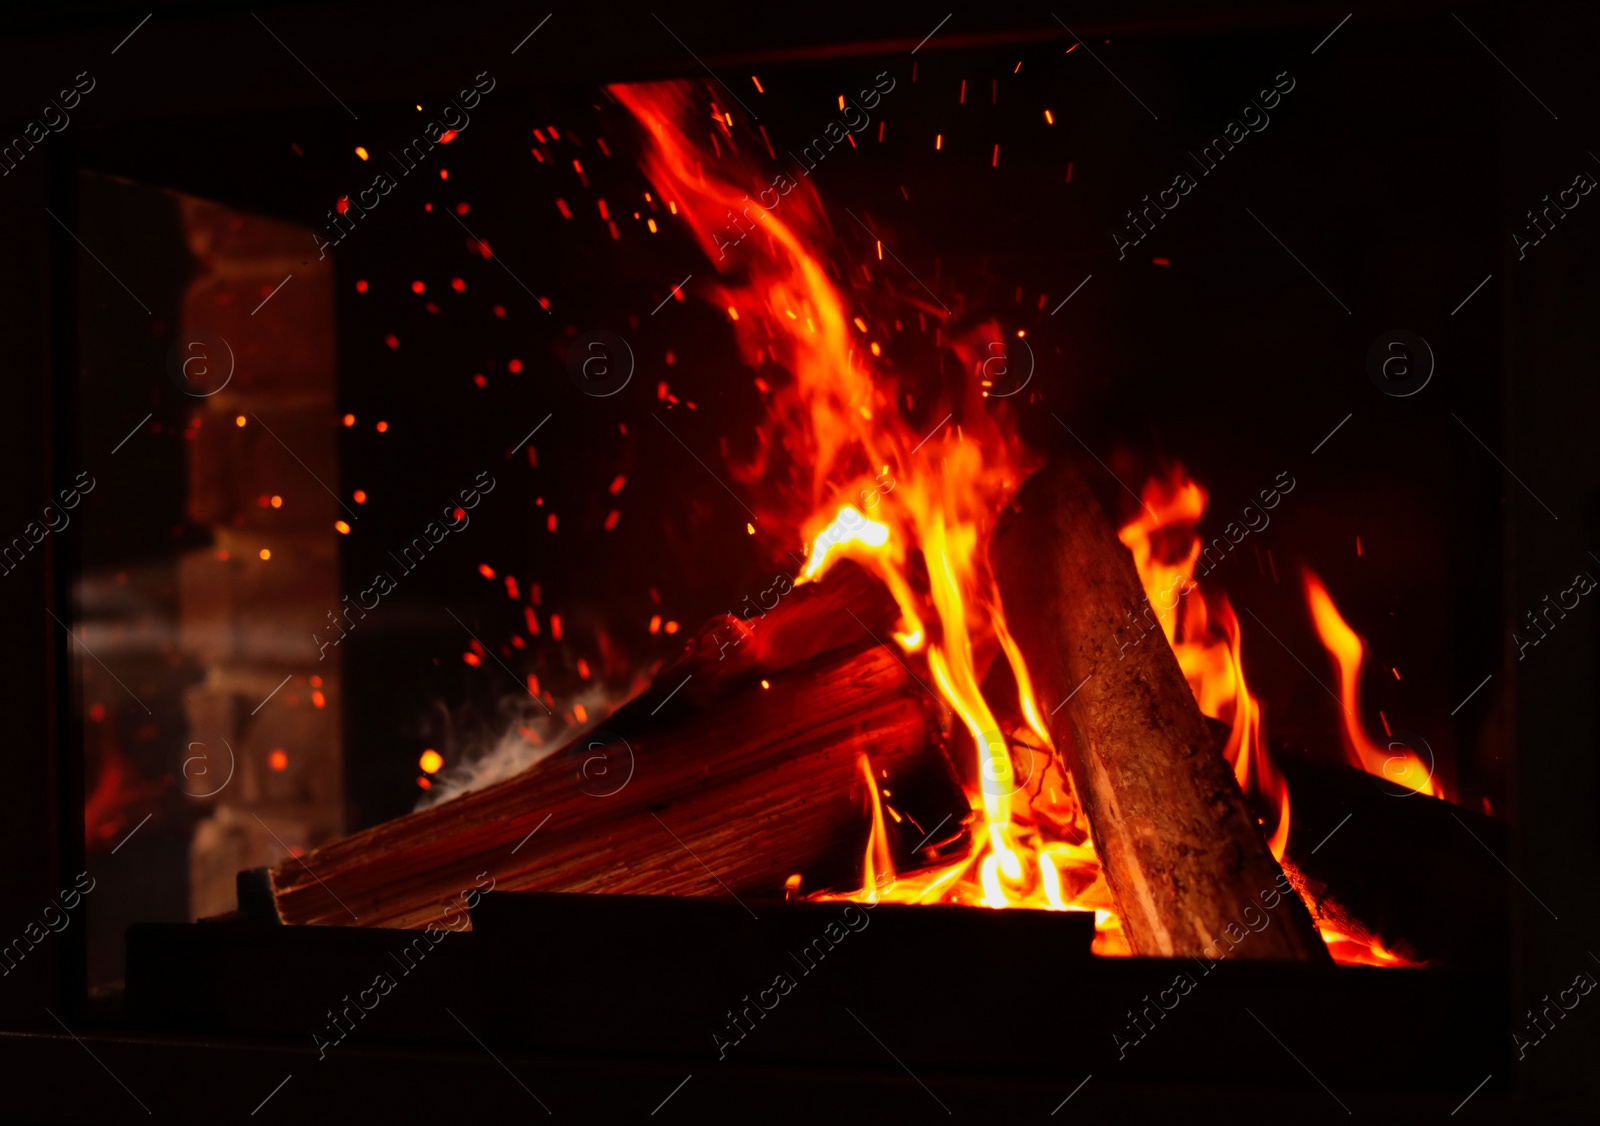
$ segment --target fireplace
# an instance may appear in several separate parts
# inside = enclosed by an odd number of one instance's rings
[[[818,19],[689,16],[472,13],[472,33],[420,54],[436,17],[416,8],[382,29],[341,8],[105,21],[100,34],[40,22],[37,43],[89,52],[48,142],[8,151],[10,207],[36,225],[9,271],[39,389],[25,391],[7,571],[32,693],[17,722],[48,754],[20,769],[15,847],[29,859],[10,912],[8,1041],[74,1101],[28,1096],[29,1116],[83,1120],[183,1106],[322,1115],[359,1084],[407,1111],[448,1097],[416,1090],[414,1062],[467,1074],[487,1107],[612,1116],[837,1113],[842,1100],[895,1115],[1224,1107],[1555,1118],[1586,1105],[1593,819],[1589,718],[1592,489],[1579,435],[1589,234],[1578,53],[1593,20],[1573,11],[1246,9]],[[221,35],[248,40],[235,62],[195,61],[219,101],[130,66]]]

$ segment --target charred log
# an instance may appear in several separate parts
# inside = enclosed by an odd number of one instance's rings
[[[822,619],[830,606],[852,629],[762,633],[759,622],[742,626],[765,646],[737,660],[717,661],[718,648],[703,634],[690,643],[685,659],[661,673],[652,689],[619,710],[598,730],[508,780],[355,834],[269,870],[276,915],[285,923],[418,928],[461,913],[461,896],[491,883],[496,889],[710,896],[783,895],[786,879],[799,872],[806,886],[855,886],[871,818],[863,756],[904,822],[885,818],[897,866],[909,870],[961,849],[970,808],[947,757],[939,709],[894,655],[870,640],[842,609],[857,587],[843,581],[834,588],[806,588],[789,613]],[[846,637],[854,643],[810,655],[820,643]],[[943,821],[943,834],[909,851]],[[784,667],[768,666],[800,654],[808,658]]]

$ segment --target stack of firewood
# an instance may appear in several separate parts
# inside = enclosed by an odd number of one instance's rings
[[[858,887],[876,788],[893,863],[902,873],[966,853],[973,815],[948,751],[950,714],[884,639],[897,617],[893,602],[862,570],[843,562],[820,583],[803,585],[758,621],[721,618],[707,624],[644,693],[574,744],[510,779],[346,838],[269,871],[277,915],[284,923],[419,927],[438,921],[486,873],[500,890],[769,897],[800,890]],[[1499,882],[1431,829],[1458,812],[1486,835],[1496,827],[1436,799],[1392,800],[1353,770],[1299,768],[1294,778],[1295,821],[1284,868],[1274,858],[1169,647],[1117,648],[1117,628],[1143,596],[1133,563],[1101,505],[1075,467],[1055,463],[1026,483],[995,535],[990,555],[1015,635],[1084,809],[1129,942],[1137,955],[1324,961],[1329,957],[1300,889],[1323,924],[1375,939],[1410,960],[1478,961],[1495,938],[1452,923],[1441,901],[1460,892],[1466,912],[1493,931]],[[1359,827],[1348,827],[1345,847],[1320,850],[1310,834],[1348,812],[1382,828],[1376,847],[1411,850],[1375,867]],[[1407,860],[1435,879],[1424,911],[1414,908]]]

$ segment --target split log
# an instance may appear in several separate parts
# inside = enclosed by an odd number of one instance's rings
[[[857,886],[871,817],[862,755],[905,823],[885,818],[897,867],[917,868],[963,848],[970,808],[948,758],[937,708],[894,655],[870,641],[830,650],[792,667],[767,670],[758,665],[720,687],[708,704],[696,700],[683,682],[693,657],[665,671],[648,691],[573,745],[502,782],[369,829],[272,868],[268,876],[277,914],[284,923],[422,928],[447,917],[459,928],[462,897],[475,889],[522,890],[704,896],[782,896],[788,876],[801,872],[805,888]],[[944,834],[911,855],[924,833],[949,817]]]
[[[869,639],[885,639],[899,617],[899,608],[885,586],[853,561],[840,559],[822,579],[796,587],[788,576],[777,575],[754,594],[744,598],[736,610],[710,619],[686,644],[681,659],[658,679],[671,687],[692,676],[682,691],[687,697],[706,705],[720,693],[770,671],[787,668],[834,648],[858,648]]]
[[[1287,873],[1312,903],[1313,919],[1360,939],[1373,940],[1410,962],[1456,968],[1484,968],[1503,965],[1509,941],[1508,879],[1496,857],[1505,855],[1506,835],[1504,823],[1445,801],[1396,789],[1392,784],[1346,765],[1313,763],[1293,754],[1276,756],[1291,790],[1291,827],[1283,864]]]
[[[1329,956],[1298,896],[1280,894],[1285,881],[1168,645],[1119,647],[1119,628],[1140,613],[1143,593],[1132,559],[1084,478],[1066,462],[1044,468],[1025,484],[994,535],[991,556],[1011,631],[1025,659],[1057,746],[1064,753],[1132,949],[1144,956],[1217,956],[1219,949],[1247,959],[1326,961]],[[1272,921],[1254,934],[1263,913]]]

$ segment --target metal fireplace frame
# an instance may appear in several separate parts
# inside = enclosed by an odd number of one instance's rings
[[[353,1042],[325,1062],[305,1039],[222,1031],[133,1031],[87,990],[85,926],[78,920],[39,944],[0,984],[0,1049],[13,1064],[3,1106],[8,1117],[45,1121],[106,1121],[139,1114],[130,1095],[99,1071],[130,1078],[162,1112],[198,1120],[261,1109],[291,1081],[300,1117],[342,1119],[353,1090],[371,1116],[457,1113],[469,1097],[480,1113],[526,1113],[530,1087],[554,1107],[595,1107],[595,1117],[751,1111],[776,1119],[900,1114],[924,1097],[920,1081],[887,1061],[786,1065],[779,1061],[698,1062],[521,1044]],[[143,35],[167,62],[141,74],[141,97],[85,105],[82,123],[35,151],[0,182],[0,306],[11,311],[10,435],[0,446],[0,529],[22,529],[80,468],[73,440],[78,415],[95,408],[77,398],[75,245],[57,218],[70,227],[88,132],[133,175],[145,164],[139,137],[185,112],[219,116],[323,99],[321,88],[268,44],[238,44],[234,31],[252,8],[159,2]],[[1587,439],[1577,421],[1600,416],[1600,370],[1600,339],[1584,316],[1600,304],[1600,282],[1583,236],[1539,247],[1539,269],[1518,268],[1510,240],[1501,236],[1493,269],[1500,302],[1474,310],[1500,322],[1503,454],[1562,518],[1553,521],[1509,481],[1501,530],[1508,618],[1541,600],[1552,560],[1578,559],[1600,543],[1600,459],[1575,459]],[[1600,617],[1555,634],[1536,674],[1521,678],[1509,633],[1499,675],[1514,681],[1512,787],[1509,867],[1527,893],[1515,901],[1510,994],[1529,1001],[1568,983],[1600,929]],[[82,742],[72,690],[68,603],[78,562],[72,537],[49,537],[30,564],[3,579],[11,627],[3,633],[9,788],[0,837],[9,875],[0,888],[0,940],[19,934],[84,869]],[[866,56],[909,49],[939,19],[833,4],[799,19],[787,11],[714,6],[675,16],[674,25],[714,65]],[[88,60],[100,60],[150,9],[104,2],[6,17],[6,127],[19,128],[39,95]],[[1510,1054],[1511,1011],[1494,1080],[1470,1111],[1505,1121],[1575,1117],[1600,1104],[1600,1076],[1591,1069],[1600,1020],[1585,1008],[1526,1061]],[[516,85],[660,77],[694,72],[670,37],[615,30],[653,26],[648,5],[566,11],[566,46],[507,82]],[[1516,216],[1567,176],[1580,139],[1553,153],[1550,137],[1527,127],[1527,93],[1486,60],[1483,81],[1498,83],[1489,152],[1464,156],[1463,174],[1493,173],[1501,218]],[[440,18],[432,6],[409,2],[391,11],[323,77],[355,98],[401,96],[451,81],[459,69],[436,41],[418,42],[407,30]],[[1078,5],[1068,16],[1084,35],[1334,27],[1349,7],[1240,3],[1218,13],[1166,2],[1132,17],[1111,4]],[[1583,75],[1600,26],[1580,5],[1496,5],[1463,12],[1474,27],[1496,27],[1501,55]],[[1102,1074],[1077,1102],[1174,1111],[1211,1098],[1231,1113],[1283,1109],[1287,1079],[1256,1085],[1243,1067],[1224,1087],[1152,1086]],[[1083,1077],[1075,1061],[1044,1059],[1033,1074],[977,1073],[939,1077],[938,1089],[1003,1112],[1050,1113]],[[930,48],[942,50],[1070,38],[1048,15],[988,11],[963,14]],[[1425,3],[1404,8],[1354,4],[1359,21],[1435,21],[1453,29],[1448,5]],[[341,2],[320,11],[284,4],[261,10],[281,21],[354,26],[358,6]],[[1448,1113],[1455,1100],[1424,1089],[1383,1096],[1388,1113]],[[1386,1044],[1382,1029],[1349,1027],[1349,1036],[1370,1036],[1375,1067],[1405,1069],[1407,1044]],[[472,18],[514,38],[527,30],[525,11],[501,4]],[[1342,1115],[1299,1073],[1290,1075],[1310,1114]],[[188,42],[228,42],[228,49],[178,65]],[[367,937],[309,936],[341,951]],[[180,941],[151,931],[144,944]]]

